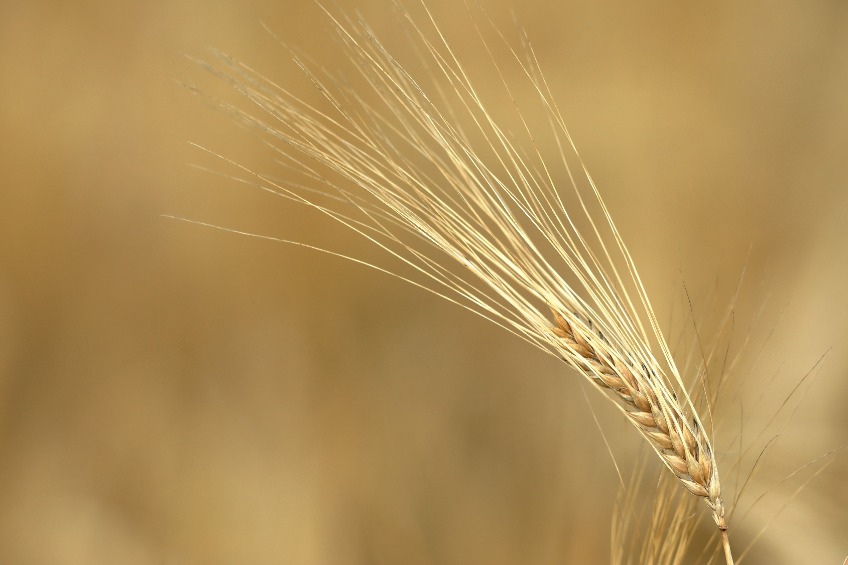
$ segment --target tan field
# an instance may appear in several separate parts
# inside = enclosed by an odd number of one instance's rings
[[[626,479],[645,451],[631,425],[564,363],[443,299],[368,268],[304,248],[181,222],[171,216],[313,245],[393,268],[374,246],[326,218],[233,179],[239,170],[192,143],[286,183],[296,179],[255,133],[216,108],[212,96],[251,111],[250,104],[191,59],[217,60],[208,47],[220,49],[316,105],[321,96],[292,60],[286,45],[316,68],[347,77],[353,68],[325,16],[312,0],[124,3],[86,0],[77,4],[37,1],[0,7],[0,563],[80,565],[377,564],[551,564],[608,562],[620,468]],[[731,510],[732,540],[737,557],[756,539],[742,563],[842,563],[848,554],[848,453],[831,452],[848,443],[848,171],[848,13],[841,2],[696,4],[486,0],[485,13],[518,51],[525,30],[559,108],[628,246],[675,354],[694,380],[702,344],[718,344],[709,371],[729,383],[715,411],[715,449]],[[499,117],[516,117],[474,25],[496,47],[500,39],[479,11],[448,0],[429,1],[439,25]],[[360,0],[329,10],[351,14],[358,10],[389,49],[409,61],[415,57],[392,0]],[[533,94],[506,65],[503,76],[520,106]],[[717,329],[739,286],[733,324]],[[712,532],[708,516],[694,536],[702,546]]]

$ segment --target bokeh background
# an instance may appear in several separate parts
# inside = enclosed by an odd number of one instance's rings
[[[312,1],[50,1],[0,3],[0,564],[109,564],[602,563],[609,559],[609,528],[619,481],[595,416],[622,469],[632,468],[639,441],[619,415],[559,364],[486,323],[426,293],[365,269],[309,251],[168,220],[170,214],[253,232],[343,248],[357,256],[379,260],[373,249],[290,204],[190,165],[228,169],[189,141],[270,173],[275,167],[260,141],[180,83],[238,100],[185,55],[209,59],[208,45],[224,50],[307,97],[315,95],[263,22],[290,45],[331,69],[346,64],[325,18]],[[749,488],[748,502],[765,492],[765,501],[732,525],[739,549],[769,523],[749,563],[841,563],[848,553],[847,456],[825,458],[784,484],[780,478],[848,441],[848,315],[848,5],[844,1],[679,3],[486,0],[483,4],[496,25],[517,42],[518,22],[526,29],[574,136],[640,266],[661,318],[707,319],[724,309],[745,270],[730,351],[739,362],[730,374],[739,392],[727,398],[725,428],[768,439],[780,432]],[[458,52],[479,53],[462,3],[434,0],[429,3]],[[360,0],[332,8],[361,12],[387,44],[404,45],[390,0]],[[733,445],[721,445],[722,457],[746,462],[723,477],[734,488],[745,480],[753,460]],[[781,428],[766,425],[786,398],[791,419]],[[681,308],[684,284],[694,305]]]

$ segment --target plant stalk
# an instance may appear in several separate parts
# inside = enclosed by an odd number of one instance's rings
[[[728,534],[726,529],[722,529],[721,535],[722,537],[722,541],[726,562],[727,565],[734,565],[734,562],[729,542]]]

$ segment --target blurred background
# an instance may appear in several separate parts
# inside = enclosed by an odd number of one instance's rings
[[[272,157],[255,136],[180,83],[232,100],[239,98],[185,56],[210,58],[207,47],[222,49],[307,98],[316,94],[262,22],[290,46],[329,68],[346,64],[325,17],[311,0],[60,2],[0,3],[0,538],[0,564],[470,563],[499,564],[603,563],[609,559],[609,528],[619,481],[595,416],[624,471],[639,457],[639,439],[615,411],[559,363],[445,301],[375,272],[307,250],[168,220],[170,214],[251,232],[315,243],[379,261],[374,249],[290,204],[190,165],[226,170],[226,165],[192,146],[191,141],[252,167],[274,173]],[[783,484],[787,474],[848,442],[848,347],[848,169],[848,4],[840,0],[796,2],[641,3],[526,0],[487,0],[482,4],[496,25],[515,43],[525,28],[571,130],[640,268],[661,319],[705,319],[724,312],[744,271],[734,331],[722,339],[733,359],[723,432],[751,441],[766,429],[753,453],[730,441],[717,447],[729,464],[723,478],[733,493],[745,480],[760,449],[778,432],[740,507],[767,493],[753,511],[733,518],[734,542],[740,551],[768,525],[746,562],[841,563],[848,553],[848,456],[825,457]],[[458,54],[480,52],[462,3],[432,0],[428,2]],[[360,12],[390,47],[406,43],[390,0],[357,0],[334,9]],[[779,427],[769,423],[788,397]],[[496,74],[480,90],[499,88]]]

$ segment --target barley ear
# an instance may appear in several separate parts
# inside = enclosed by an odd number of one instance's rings
[[[498,124],[423,2],[427,31],[405,12],[404,17],[426,72],[414,76],[386,50],[364,23],[344,22],[327,13],[344,46],[344,60],[351,63],[359,84],[312,73],[305,64],[297,61],[324,100],[322,111],[235,60],[221,56],[226,72],[210,68],[254,104],[250,113],[222,103],[222,107],[266,135],[279,160],[325,187],[327,193],[276,180],[276,175],[246,172],[260,188],[314,209],[374,243],[413,274],[397,276],[482,316],[538,349],[558,357],[603,391],[645,438],[667,468],[688,491],[705,501],[722,535],[727,563],[732,563],[717,463],[709,438],[673,361],[630,255],[596,187],[583,164],[531,51],[525,59],[506,46],[512,60],[491,62],[502,80],[501,66],[509,62],[525,77],[552,126],[551,145],[559,149],[559,159],[550,164],[538,149],[536,136],[515,104],[530,149],[516,147],[515,136]],[[563,197],[570,187],[572,200]]]
[[[617,401],[631,421],[647,440],[666,466],[692,494],[704,499],[712,511],[715,522],[722,531],[726,530],[720,482],[712,449],[697,416],[693,417],[691,423],[686,420],[675,393],[671,392],[659,379],[655,371],[644,364],[637,366],[630,360],[615,351],[600,330],[581,331],[585,324],[569,323],[568,318],[581,320],[576,313],[569,311],[564,314],[553,310],[554,326],[551,331],[562,341],[565,361],[603,389],[609,397]]]

